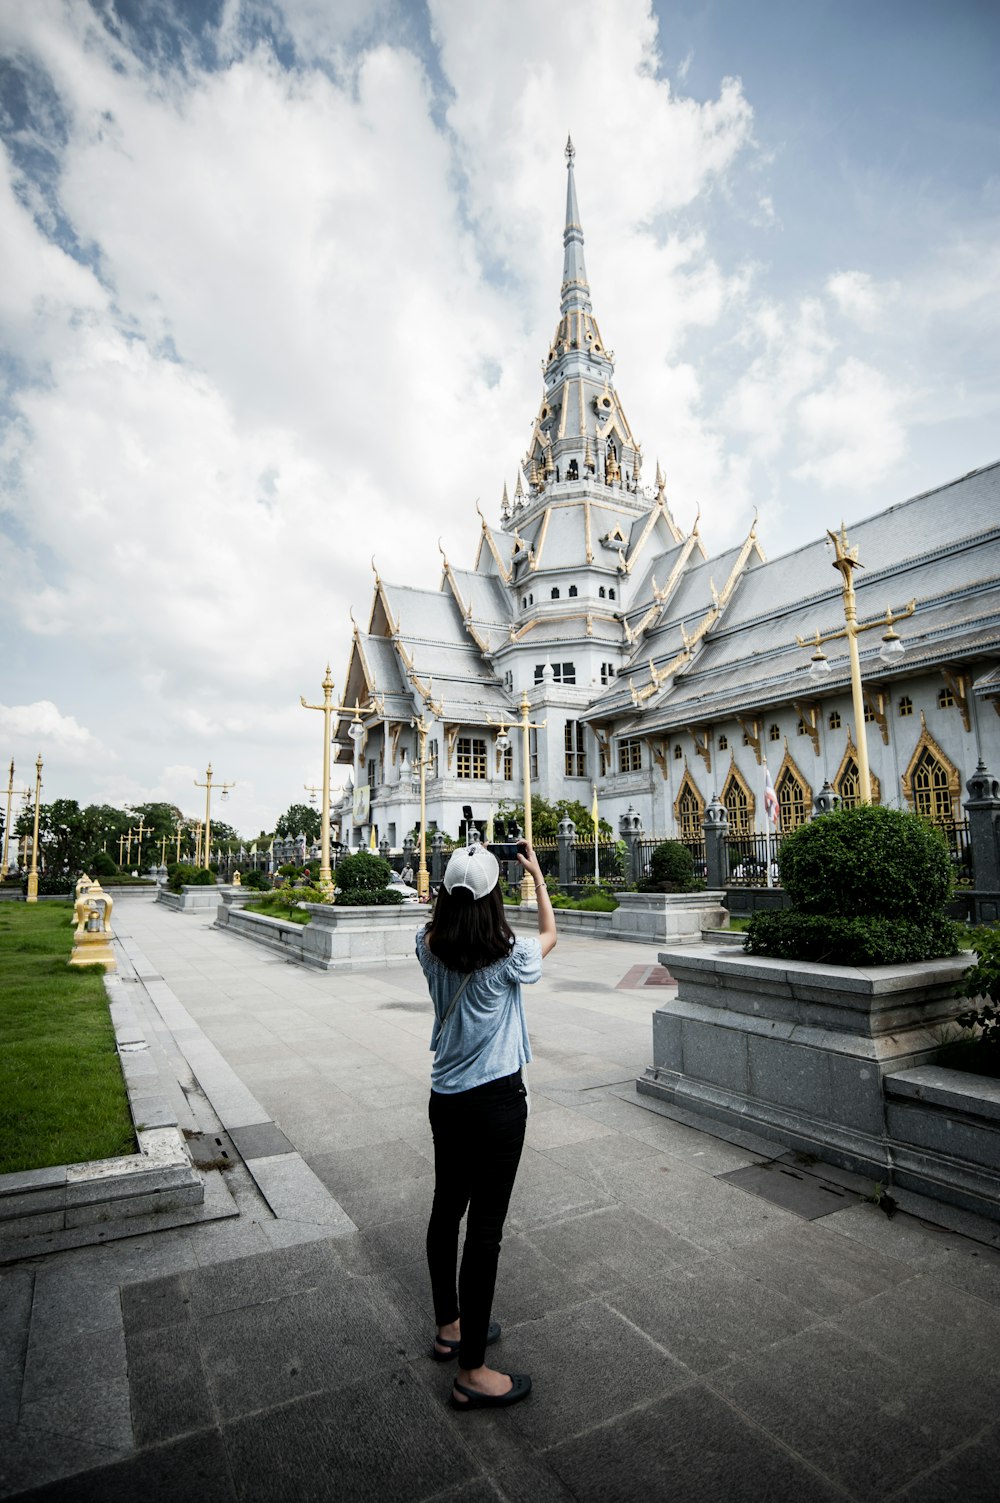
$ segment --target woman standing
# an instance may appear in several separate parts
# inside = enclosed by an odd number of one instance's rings
[[[435,1153],[435,1192],[426,1245],[438,1331],[432,1355],[441,1362],[458,1356],[459,1367],[450,1402],[458,1410],[511,1405],[528,1395],[531,1377],[503,1373],[485,1365],[485,1348],[500,1338],[500,1327],[490,1320],[502,1231],[524,1141],[527,1103],[521,1069],[531,1058],[521,987],[540,979],[542,958],[556,945],[555,918],[538,862],[530,846],[522,840],[517,860],[534,879],[538,903],[538,938],[516,940],[505,919],[497,860],[484,846],[474,845],[451,854],[430,924],[418,934],[416,949],[434,1004],[432,1087],[429,1110]],[[467,1208],[469,1219],[456,1289],[459,1225]]]

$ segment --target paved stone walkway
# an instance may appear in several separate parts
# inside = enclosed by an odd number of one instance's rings
[[[440,1500],[704,1500],[996,1499],[1000,1449],[1000,1254],[942,1229],[862,1202],[854,1181],[750,1139],[729,1143],[639,1104],[632,1083],[648,1061],[651,1012],[665,993],[655,954],[623,944],[561,939],[528,1003],[536,1062],[531,1066],[532,1116],[503,1248],[495,1313],[505,1326],[496,1361],[534,1375],[532,1398],[507,1413],[455,1416],[446,1405],[450,1373],[427,1357],[433,1330],[422,1243],[433,1183],[426,1111],[430,1007],[417,966],[320,976],[141,898],[126,897],[114,917],[144,980],[146,1016],[196,1130],[227,1134],[243,1156],[224,1176],[240,1215],[22,1262],[0,1272],[0,1497],[133,1502],[352,1499]],[[740,1172],[767,1160],[756,1185],[783,1203],[745,1189]]]

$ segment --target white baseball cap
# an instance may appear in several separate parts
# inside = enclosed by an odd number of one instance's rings
[[[497,886],[500,874],[499,864],[495,856],[479,843],[468,847],[455,850],[450,856],[444,875],[444,887],[450,894],[459,888],[465,888],[476,901],[485,897]]]

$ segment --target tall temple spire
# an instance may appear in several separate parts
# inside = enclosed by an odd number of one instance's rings
[[[566,218],[564,232],[564,262],[561,295],[561,311],[564,316],[572,309],[591,312],[591,304],[584,257],[584,240],[576,192],[574,169],[575,149],[570,136],[565,151],[567,162],[567,181]]]
[[[560,318],[543,366],[543,394],[523,466],[529,493],[524,506],[529,512],[556,492],[567,500],[586,493],[594,499],[612,498],[627,510],[645,511],[652,499],[641,488],[641,453],[613,384],[614,354],[605,347],[593,310],[584,257],[584,239],[575,181],[575,149],[570,137],[566,146],[567,178],[563,276],[560,292]]]

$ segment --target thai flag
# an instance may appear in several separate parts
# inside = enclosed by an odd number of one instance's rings
[[[764,769],[765,784],[764,789],[764,803],[766,815],[776,829],[780,826],[780,810],[779,805],[772,782],[769,770],[765,762]]]

